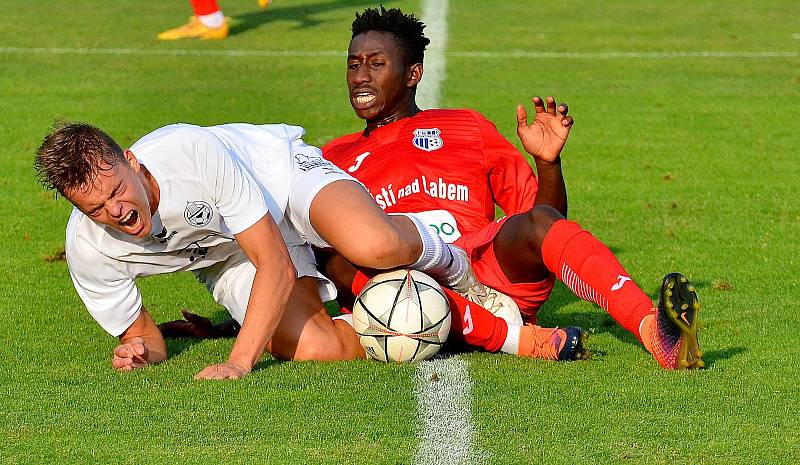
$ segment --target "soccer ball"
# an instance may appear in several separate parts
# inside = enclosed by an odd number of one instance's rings
[[[411,270],[396,270],[373,277],[365,286],[356,299],[353,308],[353,322],[361,344],[370,358],[386,362],[391,361],[400,362],[425,360],[436,354],[444,343],[450,330],[451,316],[447,298],[437,282],[422,272]]]

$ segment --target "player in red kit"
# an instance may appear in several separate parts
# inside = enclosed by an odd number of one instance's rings
[[[455,310],[467,342],[485,349],[561,360],[558,349],[570,335],[562,330],[535,327],[536,313],[549,296],[556,277],[567,285],[579,298],[594,302],[607,311],[620,325],[635,335],[663,368],[670,369],[701,368],[703,364],[697,338],[697,312],[700,307],[693,285],[682,275],[672,272],[664,278],[657,307],[638,287],[607,247],[576,223],[566,219],[567,199],[562,176],[560,154],[572,124],[565,104],[557,105],[554,98],[533,98],[536,115],[530,125],[524,107],[517,108],[518,134],[525,148],[534,158],[538,179],[527,162],[487,119],[472,110],[420,110],[415,102],[416,88],[423,75],[423,52],[429,41],[422,33],[424,25],[413,16],[380,7],[356,15],[348,54],[347,80],[352,108],[367,123],[364,131],[336,139],[322,149],[326,157],[361,181],[386,212],[412,212],[434,226],[445,240],[465,248],[479,281],[514,299],[528,324],[523,327],[506,321],[479,307],[460,305]],[[324,265],[342,292],[351,287],[356,294],[368,278],[334,254]],[[508,216],[494,221],[495,204]]]
[[[665,369],[700,368],[703,364],[697,340],[697,312],[700,306],[692,284],[679,273],[668,273],[662,284],[659,303],[656,307],[634,282],[608,248],[573,221],[566,220],[567,203],[560,163],[560,153],[572,124],[565,105],[558,105],[550,96],[545,102],[535,96],[536,119],[529,125],[524,107],[517,107],[518,135],[537,165],[538,181],[526,160],[497,131],[493,124],[472,110],[419,110],[415,100],[416,87],[423,75],[423,50],[429,42],[418,19],[394,9],[367,9],[355,18],[348,55],[347,79],[351,104],[357,115],[368,123],[364,131],[336,139],[323,148],[324,156],[360,180],[386,212],[414,212],[425,217],[446,240],[466,249],[479,281],[515,299],[527,323],[536,323],[536,312],[549,295],[556,277],[562,281],[579,297],[599,304],[622,326],[635,335]],[[483,312],[480,320],[472,313],[473,326],[503,332],[493,315]],[[494,222],[495,205],[499,206],[508,216]]]

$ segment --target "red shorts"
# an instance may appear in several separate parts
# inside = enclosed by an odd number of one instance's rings
[[[549,297],[554,286],[555,276],[551,274],[548,278],[542,281],[531,283],[511,283],[500,267],[494,252],[493,241],[508,217],[504,217],[487,225],[479,230],[462,236],[453,244],[464,249],[470,258],[475,273],[480,282],[512,298],[518,305],[523,318],[528,323],[536,323],[536,315],[539,309]]]

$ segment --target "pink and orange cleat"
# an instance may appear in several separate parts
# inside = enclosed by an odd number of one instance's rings
[[[646,347],[662,367],[669,370],[682,369],[695,369],[704,367],[703,354],[700,349],[697,335],[698,327],[698,320],[697,315],[701,307],[693,285],[686,277],[679,273],[670,273],[664,278],[660,291],[659,302],[654,315],[646,317],[651,320],[644,323],[642,339]]]

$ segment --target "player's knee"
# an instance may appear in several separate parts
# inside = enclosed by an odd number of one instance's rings
[[[529,235],[532,239],[532,243],[539,248],[554,223],[559,220],[564,218],[560,212],[552,206],[546,205],[538,205],[527,212],[526,217],[528,223]]]
[[[374,268],[383,269],[404,265],[413,261],[413,257],[409,259],[413,245],[403,239],[399,232],[391,228],[387,228],[384,230],[371,232],[353,239],[354,244],[353,253],[350,258],[352,262],[358,265]]]
[[[565,218],[558,210],[551,206],[547,205],[538,205],[531,209],[528,213],[531,223],[538,229],[549,230],[556,221]]]
[[[352,350],[351,345],[339,338],[332,337],[326,340],[322,339],[318,339],[313,343],[299,345],[292,358],[293,361],[326,361],[349,360],[358,358],[358,354]]]

